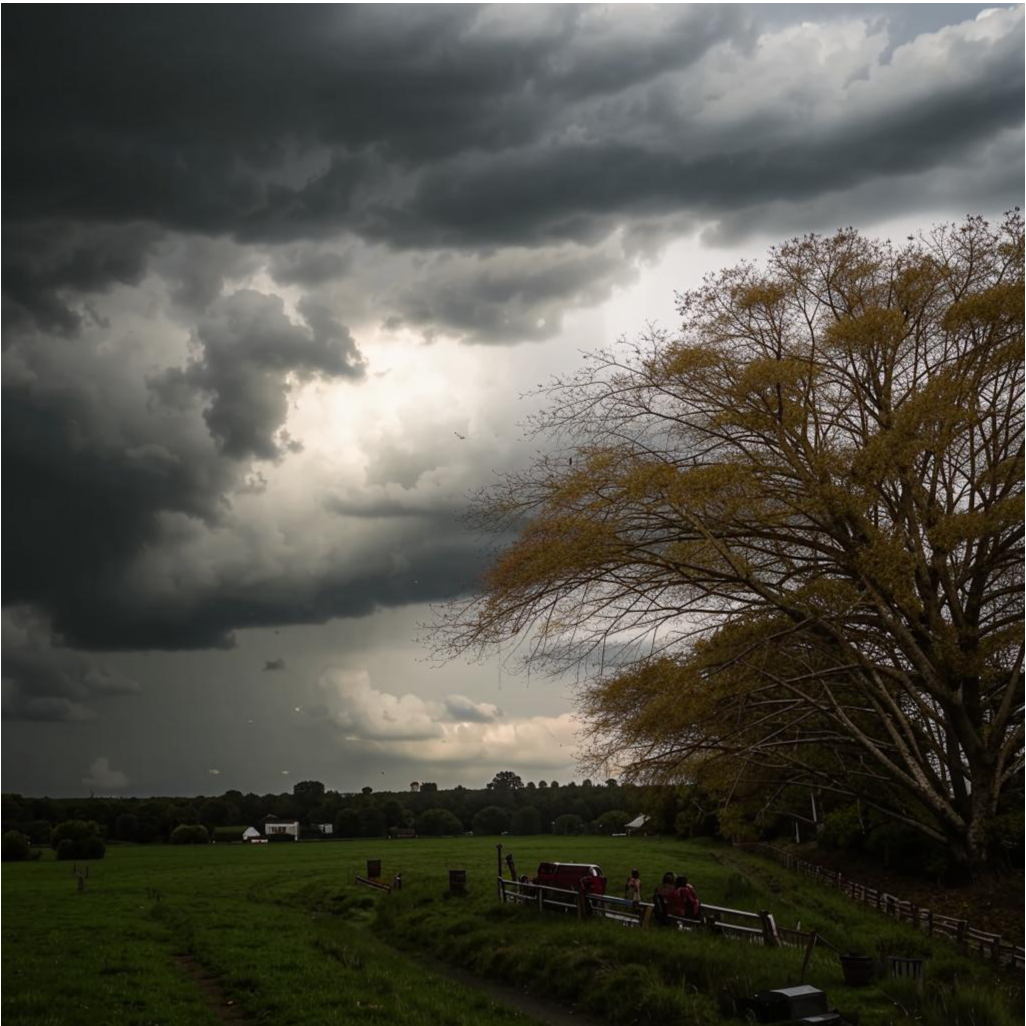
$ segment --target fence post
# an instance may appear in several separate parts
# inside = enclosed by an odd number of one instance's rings
[[[538,909],[539,913],[544,912],[544,892],[540,885],[537,890],[537,899]]]
[[[503,874],[503,870],[502,851],[503,847],[502,843],[496,844],[497,856],[497,871],[498,887],[500,900],[504,899]]]
[[[817,931],[813,930],[810,933],[802,964],[799,983],[804,983],[818,939]]]
[[[966,949],[966,933],[968,925],[965,920],[959,920],[957,924],[956,943],[960,951],[965,953]]]
[[[995,935],[992,942],[992,956],[997,966],[1000,966],[1001,962],[1001,935]]]
[[[764,910],[759,912],[759,916],[762,924],[764,946],[769,947],[779,947],[779,937],[774,919],[772,915],[769,911]]]
[[[933,912],[929,910],[925,912],[926,918],[926,928],[928,936],[932,936],[933,932]]]

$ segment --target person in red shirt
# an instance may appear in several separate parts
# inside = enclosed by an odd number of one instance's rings
[[[696,892],[686,876],[678,876],[675,881],[675,885],[673,897],[670,902],[671,908],[671,914],[690,919],[698,919],[700,915],[700,903]]]

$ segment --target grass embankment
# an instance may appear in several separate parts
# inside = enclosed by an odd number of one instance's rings
[[[798,979],[801,951],[764,949],[706,936],[632,930],[497,905],[494,841],[462,838],[453,840],[110,848],[103,862],[94,863],[86,893],[77,894],[68,864],[51,861],[4,865],[4,1026],[78,1026],[82,1023],[181,1026],[219,1021],[208,1000],[175,963],[173,955],[191,953],[250,1022],[315,1026],[320,1023],[499,1024],[530,1021],[480,993],[439,976],[417,959],[423,954],[586,1008],[615,1022],[699,1025],[718,1020],[735,996]],[[706,902],[773,911],[782,925],[814,927],[842,950],[930,955],[927,983],[921,994],[895,980],[866,991],[845,990],[836,961],[824,953],[815,959],[810,980],[827,990],[836,1006],[861,1010],[864,1024],[907,1024],[917,1019],[928,1026],[1004,1026],[1020,1020],[1016,978],[959,956],[950,945],[928,938],[763,862],[711,845],[617,839],[507,838],[521,871],[532,871],[541,858],[596,860],[616,885],[636,865],[648,890],[666,869],[689,873]],[[385,872],[403,871],[404,891],[381,898],[352,884],[367,858],[382,858]],[[459,900],[445,894],[447,868],[467,868],[470,894]]]
[[[530,908],[499,907],[489,875],[494,876],[494,853],[473,865],[474,892],[463,900],[446,896],[439,875],[429,881],[410,874],[402,893],[378,902],[377,926],[393,943],[428,950],[479,973],[561,998],[618,1023],[713,1023],[731,1014],[736,999],[761,989],[798,982],[803,952],[792,949],[769,950],[728,939],[656,929],[645,931],[624,929],[602,921],[586,923],[554,914],[542,916]],[[929,1026],[979,1026],[1017,1023],[1021,997],[1015,977],[959,955],[951,945],[852,904],[845,898],[757,859],[712,844],[582,838],[566,839],[510,839],[520,869],[530,871],[543,857],[600,861],[614,886],[636,865],[648,890],[666,870],[688,873],[706,902],[751,910],[770,909],[780,925],[813,928],[841,951],[928,958],[926,986],[919,988],[907,981],[885,980],[871,988],[846,988],[836,957],[822,948],[813,960],[808,981],[826,990],[835,1006],[860,1013],[864,1024],[899,1024],[917,1020]],[[346,908],[348,892],[334,894],[336,903]]]

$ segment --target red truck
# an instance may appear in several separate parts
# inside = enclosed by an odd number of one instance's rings
[[[605,894],[607,881],[600,866],[593,864],[574,864],[542,862],[532,883],[572,891],[587,889],[591,893],[600,895]]]

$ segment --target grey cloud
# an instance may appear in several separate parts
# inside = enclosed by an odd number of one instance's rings
[[[102,791],[121,790],[129,785],[129,779],[126,773],[113,767],[107,757],[99,756],[91,764],[87,775],[81,779],[82,784],[92,789],[98,789]]]
[[[65,722],[82,722],[96,718],[95,700],[110,697],[138,695],[142,689],[137,682],[78,653],[54,646],[46,624],[28,611],[15,609],[4,613],[2,666],[3,688],[3,714],[5,718]]]
[[[365,372],[364,361],[349,331],[324,308],[307,300],[299,305],[307,327],[296,326],[287,316],[281,298],[246,289],[216,300],[201,317],[195,335],[202,348],[199,356],[184,369],[173,369],[151,380],[152,391],[167,405],[180,408],[196,395],[210,397],[203,416],[222,453],[235,459],[277,459],[290,445],[289,439],[281,434],[287,415],[291,374],[303,379],[313,377],[359,379]]]
[[[39,222],[13,225],[5,223],[3,235],[4,328],[20,328],[36,325],[43,330],[71,336],[80,328],[84,314],[84,296],[108,290],[114,283],[137,284],[145,275],[149,256],[161,233],[155,226],[146,224],[104,225],[60,222],[44,219]]]
[[[608,296],[614,284],[625,284],[636,276],[636,267],[620,254],[567,247],[542,251],[512,250],[481,258],[444,256],[433,261],[391,300],[396,313],[388,325],[393,328],[405,323],[423,328],[429,336],[438,330],[475,343],[503,343],[545,339],[559,333],[566,308],[596,304]]]
[[[353,265],[352,256],[348,253],[340,253],[334,250],[325,250],[307,245],[299,244],[291,246],[281,247],[273,253],[270,271],[275,280],[283,284],[295,284],[309,287],[320,285],[344,276],[349,272]]]
[[[447,696],[444,700],[444,706],[449,717],[456,722],[467,722],[486,723],[493,722],[503,717],[503,711],[493,704],[476,702],[467,696],[456,694]]]

